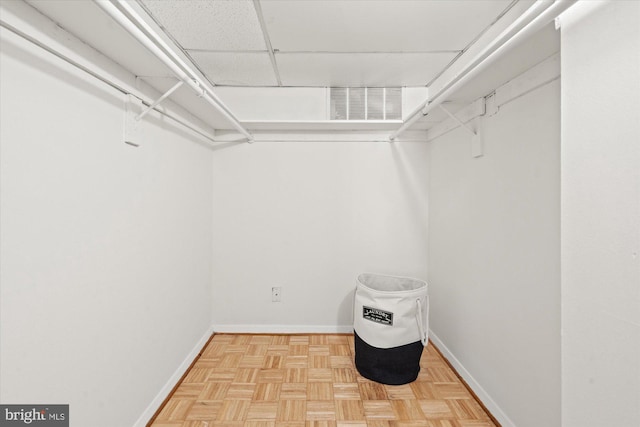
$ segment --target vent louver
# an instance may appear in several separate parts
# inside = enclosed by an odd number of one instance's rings
[[[348,88],[340,87],[330,88],[330,120],[402,120],[402,88],[370,88],[356,87]]]

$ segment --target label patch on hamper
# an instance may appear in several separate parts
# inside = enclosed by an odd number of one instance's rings
[[[393,326],[393,313],[365,306],[363,306],[363,318],[374,322],[386,325]]]

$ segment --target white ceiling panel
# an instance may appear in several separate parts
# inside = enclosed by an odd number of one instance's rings
[[[156,0],[145,0],[141,3],[147,8],[157,22],[165,28],[184,49],[221,50],[266,50],[264,39],[253,3],[249,0],[217,1],[188,0],[178,1]]]
[[[197,51],[195,52],[189,52],[194,61],[198,64],[201,70],[209,79],[213,83],[217,85],[248,86],[272,86],[277,84],[268,53],[242,53],[220,52],[205,52]]]
[[[319,54],[277,54],[276,58],[282,81],[284,86],[424,86],[445,66],[455,57],[455,53],[405,54],[383,54],[367,53],[355,54],[327,53]]]
[[[363,1],[353,0],[337,1],[315,0],[300,1],[292,0],[270,0],[261,2],[267,28],[274,48],[283,51],[336,51],[361,52],[461,50],[490,24],[511,4],[512,0],[428,1],[420,0],[395,0]]]

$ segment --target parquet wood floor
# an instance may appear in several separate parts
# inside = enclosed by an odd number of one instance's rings
[[[496,427],[490,418],[431,343],[423,352],[419,377],[414,383],[400,386],[387,386],[365,379],[356,372],[353,360],[353,335],[246,335],[216,334],[152,423],[150,427]]]

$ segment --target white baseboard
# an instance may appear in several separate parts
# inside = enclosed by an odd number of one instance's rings
[[[469,372],[455,356],[451,352],[439,338],[430,329],[429,334],[429,340],[439,349],[442,354],[449,362],[472,390],[487,409],[503,427],[516,427],[512,420],[510,419],[491,397],[473,377]]]
[[[235,324],[231,325],[225,324],[217,324],[213,326],[213,331],[220,333],[263,333],[267,334],[272,333],[276,334],[285,333],[353,333],[353,325],[267,325],[239,325]]]
[[[136,422],[133,427],[145,427],[163,402],[190,366],[209,339],[214,330],[211,326],[208,330],[195,345],[180,365],[151,402]]]

